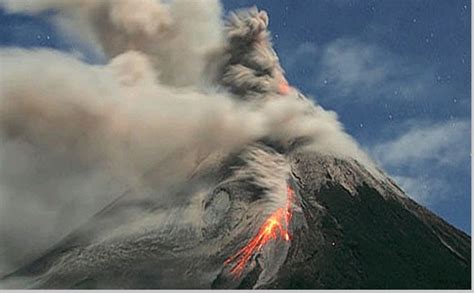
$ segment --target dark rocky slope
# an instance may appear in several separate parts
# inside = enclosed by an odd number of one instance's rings
[[[429,211],[408,198],[391,182],[376,182],[357,162],[349,162],[327,157],[320,158],[309,155],[297,159],[296,170],[300,179],[300,193],[303,203],[302,207],[306,225],[296,230],[293,242],[286,261],[279,273],[277,280],[267,287],[274,288],[464,288],[471,288],[471,245],[469,236],[453,227]],[[315,182],[314,178],[325,178],[324,183]]]

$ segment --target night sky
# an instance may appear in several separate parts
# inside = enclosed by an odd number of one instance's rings
[[[419,0],[404,1],[394,0],[374,1],[336,0],[282,0],[276,1],[224,0],[225,11],[254,5],[268,12],[274,45],[290,83],[324,107],[337,112],[346,129],[377,162],[390,175],[403,187],[412,198],[426,206],[455,226],[471,234],[470,113],[470,78],[471,70],[470,25],[471,5],[469,1]],[[51,24],[47,13],[38,17],[22,15],[8,15],[0,8],[0,46],[31,47],[47,47],[76,52],[91,62],[102,62],[102,56],[97,56],[84,44],[59,34]]]

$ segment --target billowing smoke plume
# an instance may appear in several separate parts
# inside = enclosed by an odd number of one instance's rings
[[[265,142],[287,153],[297,146],[341,156],[349,156],[369,164],[368,159],[347,134],[343,132],[335,114],[314,104],[288,85],[269,38],[267,14],[252,9],[233,14],[223,23],[219,1],[213,0],[198,1],[108,0],[52,0],[36,1],[9,0],[0,2],[9,12],[33,14],[54,10],[53,19],[64,33],[94,45],[107,59],[106,64],[87,64],[71,54],[47,49],[0,49],[0,271],[6,272],[42,252],[116,198],[131,188],[157,201],[174,202],[173,188],[183,185],[205,161],[239,152],[256,142]]]
[[[186,86],[195,85],[203,81],[202,76],[209,59],[213,55],[223,46],[224,40],[222,28],[221,6],[218,0],[193,1],[189,0],[165,1],[171,3],[167,4],[153,0],[74,0],[70,1],[54,0],[39,1],[13,0],[4,0],[4,5],[9,11],[35,14],[53,9],[60,12],[52,17],[60,29],[72,37],[78,38],[97,46],[97,50],[105,54],[110,59],[131,49],[145,53],[153,66],[160,74],[160,81],[173,85]]]

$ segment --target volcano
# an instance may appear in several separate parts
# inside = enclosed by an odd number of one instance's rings
[[[351,288],[386,289],[426,289],[471,288],[471,238],[409,198],[405,192],[381,170],[361,156],[345,156],[310,147],[311,136],[302,135],[285,141],[274,137],[263,137],[229,153],[210,153],[200,158],[184,183],[167,190],[177,201],[156,200],[153,195],[157,191],[130,188],[76,230],[32,261],[1,278],[0,285],[5,288],[65,288],[170,289],[250,288],[293,289],[347,289]],[[269,41],[267,14],[254,8],[230,15],[227,25],[227,47],[220,53],[214,81],[242,101],[280,99],[298,99],[309,104],[303,115],[318,115],[319,108],[311,104],[305,96],[289,86]]]
[[[232,257],[254,237],[265,222],[250,211],[258,205],[260,190],[247,180],[232,181],[221,184],[204,199],[201,205],[204,228],[198,230],[184,226],[178,232],[172,228],[155,230],[153,218],[161,222],[160,208],[144,201],[135,201],[129,193],[99,214],[86,225],[39,259],[6,277],[3,282],[20,282],[38,288],[470,288],[470,238],[409,198],[388,178],[376,179],[364,166],[353,160],[344,160],[315,153],[299,152],[291,155],[292,174],[290,183],[295,191],[295,202],[289,227],[291,237],[288,241],[277,235],[258,250],[252,251],[244,263],[239,263],[239,274],[233,274]],[[142,220],[140,232],[120,240],[98,240],[105,229],[131,229],[135,221],[116,227],[110,223],[117,217],[122,218],[132,209],[140,209],[149,216],[147,221]],[[214,173],[225,174],[225,170],[219,169]],[[201,176],[209,176],[209,169]]]

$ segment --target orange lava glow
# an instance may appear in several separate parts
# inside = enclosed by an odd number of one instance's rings
[[[270,240],[275,240],[279,238],[283,239],[285,241],[290,241],[290,235],[288,229],[292,214],[291,207],[294,195],[293,189],[288,184],[287,189],[287,203],[285,208],[280,208],[275,211],[268,217],[260,228],[257,234],[241,249],[234,255],[225,260],[224,264],[226,265],[235,262],[230,271],[234,276],[240,276],[251,258],[255,253],[260,251]]]
[[[287,95],[289,93],[290,89],[290,87],[287,81],[286,80],[282,80],[278,85],[278,93],[282,95]]]

